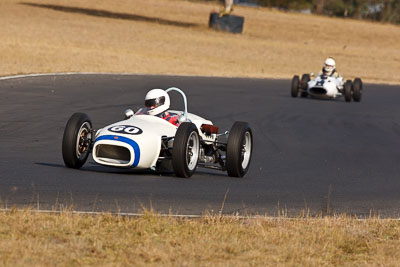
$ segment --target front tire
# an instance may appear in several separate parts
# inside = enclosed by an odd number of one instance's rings
[[[353,100],[356,102],[360,102],[361,100],[363,86],[362,82],[360,78],[355,78],[353,84]]]
[[[235,122],[230,131],[227,144],[226,161],[226,169],[229,176],[234,177],[242,177],[246,174],[248,170],[250,165],[252,152],[253,148],[253,140],[252,131],[250,127],[247,122]]]
[[[62,153],[64,162],[67,167],[72,168],[78,169],[82,167],[86,161],[89,155],[90,148],[92,140],[92,124],[90,118],[86,114],[82,113],[74,113],[70,118],[67,123],[64,132],[62,144]]]
[[[345,101],[347,102],[351,102],[352,96],[353,85],[351,81],[352,80],[347,80],[344,85],[344,91]]]
[[[200,139],[197,128],[193,123],[188,122],[184,122],[180,124],[175,136],[172,153],[172,163],[175,174],[179,177],[187,178],[191,177],[196,170],[199,158],[200,144]]]
[[[301,97],[307,97],[308,95],[308,83],[310,80],[310,75],[308,74],[303,74],[301,80],[301,88],[302,90]]]
[[[299,77],[300,76],[296,75],[292,78],[291,89],[291,95],[292,97],[296,97],[298,96],[300,80],[299,81]]]

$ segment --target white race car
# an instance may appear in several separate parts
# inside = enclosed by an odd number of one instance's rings
[[[297,97],[299,93],[303,97],[311,96],[312,97],[326,99],[334,99],[339,97],[344,96],[346,102],[350,102],[352,99],[356,102],[360,102],[362,94],[363,86],[362,82],[360,78],[355,78],[354,81],[348,80],[344,82],[342,77],[335,77],[323,75],[324,74],[319,75],[314,79],[310,80],[310,74],[303,74],[301,80],[300,80],[298,75],[295,75],[292,80],[291,89],[291,97]]]
[[[125,113],[125,120],[120,121],[104,127],[96,131],[92,127],[92,123],[87,115],[83,113],[76,113],[71,116],[65,127],[62,144],[62,153],[64,162],[67,167],[79,169],[86,161],[90,153],[96,163],[107,166],[124,168],[149,169],[156,171],[172,170],[178,177],[191,177],[198,165],[203,167],[227,171],[229,176],[236,177],[243,177],[249,169],[253,147],[253,139],[252,130],[247,122],[235,122],[230,131],[219,134],[218,129],[212,122],[193,114],[187,112],[187,102],[185,94],[178,88],[173,87],[164,91],[178,91],[184,98],[184,111],[169,111],[179,115],[179,127],[157,116],[148,115],[140,109],[135,113],[129,109]]]

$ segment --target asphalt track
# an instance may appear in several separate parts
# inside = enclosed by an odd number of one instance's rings
[[[400,217],[400,88],[393,86],[365,84],[362,103],[347,103],[342,99],[331,101],[290,97],[290,81],[286,80],[130,75],[71,75],[31,77],[0,80],[0,194],[3,207],[35,206],[44,209],[71,207],[80,211],[141,212],[143,208],[153,207],[158,212],[180,214],[200,214],[207,210],[216,213],[222,209],[225,214],[259,214],[276,215],[284,213],[294,217],[305,210],[312,214],[345,213],[367,216],[371,213],[387,217]],[[96,129],[123,118],[125,108],[137,108],[141,106],[146,92],[152,88],[167,88],[174,85],[184,90],[188,97],[189,111],[209,119],[223,130],[229,130],[234,121],[248,121],[253,129],[255,145],[250,170],[244,179],[227,177],[226,173],[200,168],[192,178],[186,179],[146,172],[141,173],[98,166],[91,158],[80,171],[64,167],[61,152],[62,133],[68,118],[75,112],[86,112],[91,118]],[[182,102],[178,95],[172,95],[172,101],[176,103]]]

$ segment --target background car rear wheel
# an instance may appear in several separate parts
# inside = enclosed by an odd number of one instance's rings
[[[293,97],[297,97],[298,95],[300,80],[299,82],[299,77],[300,76],[296,75],[292,78],[291,89],[291,96]]]
[[[183,122],[179,127],[175,135],[172,153],[172,163],[174,171],[177,177],[182,177],[187,178],[192,176],[196,169],[198,162],[199,158],[200,144],[200,140],[197,128],[193,123],[187,122]]]
[[[226,161],[226,169],[229,176],[234,177],[243,177],[247,172],[249,168],[250,164],[253,146],[253,140],[252,131],[247,122],[235,122],[230,131],[227,144]]]
[[[86,161],[89,155],[89,152],[92,139],[92,125],[91,121],[87,115],[83,113],[76,113],[71,116],[66,125],[64,132],[62,144],[62,153],[64,162],[67,167],[72,168],[78,169],[82,167]]]
[[[301,80],[301,90],[302,88],[303,92],[301,92],[301,97],[307,97],[308,95],[308,83],[310,80],[310,75],[308,74],[303,74]]]
[[[344,87],[344,91],[345,101],[347,102],[351,102],[352,96],[352,92],[353,86],[351,80],[347,80],[345,83]]]
[[[359,78],[355,78],[353,84],[353,100],[356,102],[360,102],[362,94],[363,85],[361,79]]]

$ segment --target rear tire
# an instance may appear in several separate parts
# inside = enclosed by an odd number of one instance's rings
[[[298,95],[300,80],[299,82],[299,77],[300,76],[296,75],[292,78],[291,89],[291,96],[293,97],[297,97]]]
[[[360,78],[355,78],[353,84],[353,100],[356,102],[360,102],[362,94],[363,86],[362,82]]]
[[[176,176],[181,177],[187,178],[191,177],[196,170],[199,158],[200,144],[200,139],[197,128],[193,123],[188,122],[184,122],[180,124],[175,136],[172,153],[172,163],[174,171]]]
[[[344,91],[345,101],[347,102],[351,102],[352,96],[353,85],[351,81],[352,80],[347,80],[344,85]]]
[[[307,97],[308,95],[308,83],[310,80],[310,75],[308,74],[303,74],[301,80],[301,87],[302,91],[301,93],[301,97]]]
[[[78,169],[82,167],[86,161],[89,155],[90,148],[92,140],[92,124],[90,118],[86,114],[82,113],[74,113],[70,118],[67,123],[64,132],[62,144],[62,153],[64,162],[67,167],[72,168]]]
[[[246,174],[248,170],[250,165],[253,147],[253,140],[252,131],[247,122],[235,122],[230,131],[227,144],[226,161],[226,169],[229,176],[234,177],[242,177]]]

